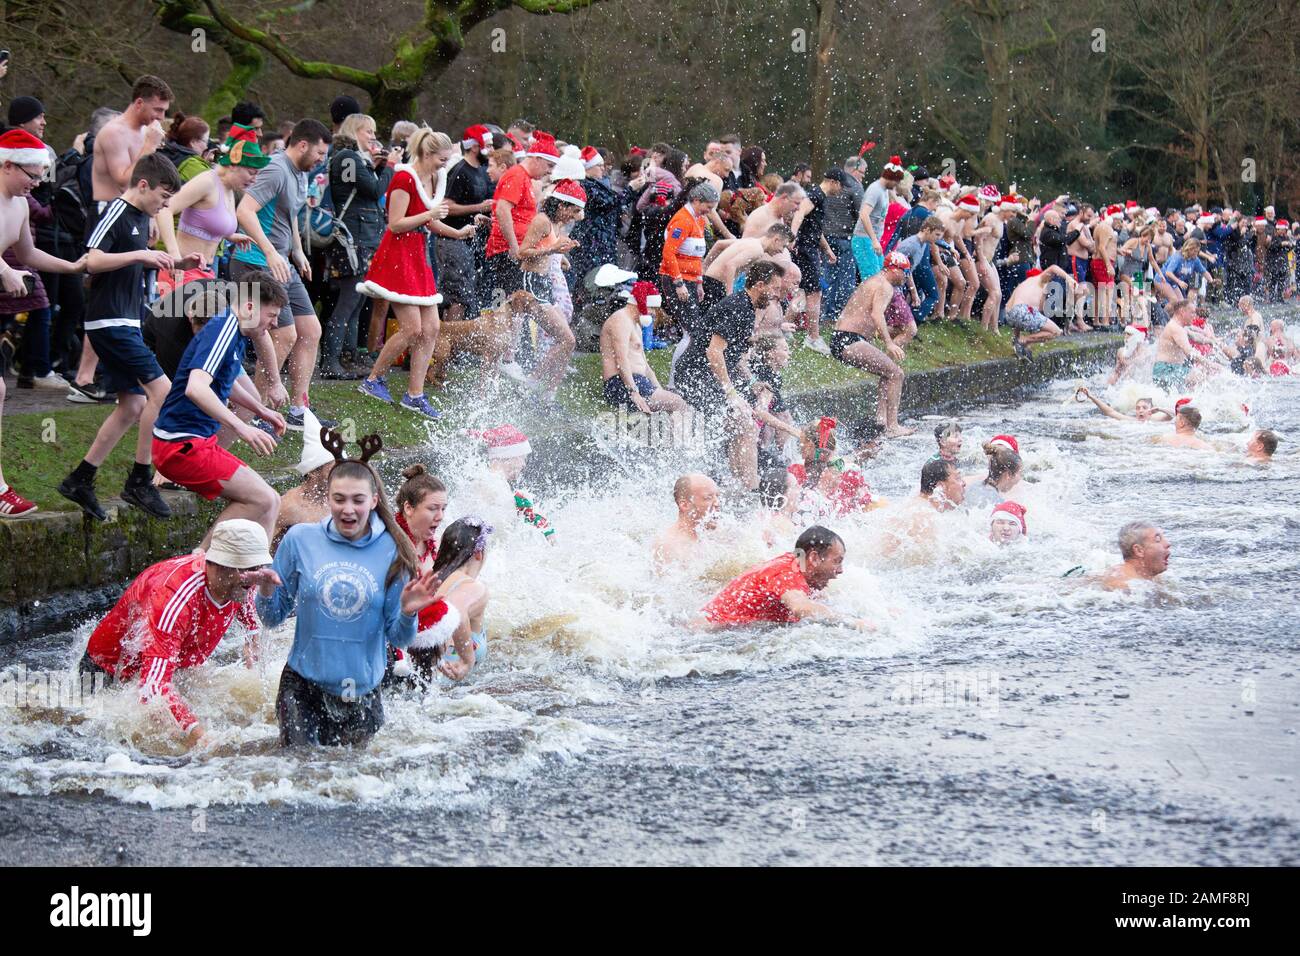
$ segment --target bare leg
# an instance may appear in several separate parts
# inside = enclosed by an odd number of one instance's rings
[[[241,467],[226,481],[222,483],[222,497],[229,502],[213,524],[234,518],[244,518],[260,524],[266,530],[268,541],[273,539],[275,526],[280,506],[280,497],[257,472],[245,465]],[[200,547],[206,551],[210,544],[212,532],[210,527]]]
[[[289,400],[291,406],[301,404],[306,406],[311,379],[316,366],[321,336],[321,326],[318,318],[313,312],[294,317],[294,325],[297,333],[295,342],[289,356]]]
[[[436,346],[440,325],[437,306],[433,305],[418,308],[419,333],[411,340],[410,376],[409,374],[407,394],[413,398],[424,394],[424,384],[433,352]]]
[[[170,380],[164,374],[153,381],[144,385],[146,396],[146,403],[139,416],[137,444],[134,461],[139,464],[152,465],[152,455],[153,427],[158,414],[170,390]]]
[[[806,293],[805,298],[806,310],[805,317],[807,334],[811,338],[820,338],[820,318],[822,293],[818,291]]]
[[[297,331],[294,325],[273,329],[270,333],[277,365],[277,369],[282,367],[292,350],[297,338]],[[270,383],[269,372],[259,364],[254,376],[255,385],[264,400],[267,396]],[[290,405],[294,402],[295,396],[290,394]]]
[[[897,334],[891,336],[892,343],[902,348],[906,346],[914,338],[917,333],[917,325],[913,319]]]
[[[984,330],[996,333],[998,329],[998,323],[1001,301],[1001,292],[997,274],[991,263],[984,261],[977,264],[981,282],[986,294],[986,300],[983,307],[981,325]]]
[[[540,325],[553,340],[553,344],[538,364],[535,381],[548,392],[553,392],[563,378],[566,370],[568,361],[574,350],[576,343],[573,333],[557,308],[550,305],[542,305],[535,315]]]
[[[98,468],[105,460],[128,430],[139,421],[141,414],[147,403],[145,396],[120,391],[116,407],[103,422],[84,458],[86,462]]]
[[[967,282],[959,264],[948,268],[947,272],[950,284],[948,302],[948,316],[950,320],[956,321],[959,315],[960,305],[965,297]]]
[[[941,266],[931,269],[936,282],[937,294],[937,299],[931,314],[936,321],[944,318],[947,299],[946,295],[949,283],[948,272],[947,268]]]
[[[751,491],[758,488],[757,448],[758,444],[757,434],[752,415],[739,416],[728,407],[725,425],[727,433],[728,460],[733,475],[745,489]]]
[[[391,306],[399,324],[398,331],[386,339],[368,377],[369,381],[383,378],[401,353],[406,350],[413,339],[418,336],[422,327],[420,312],[420,307],[408,304],[391,303]],[[423,376],[417,379],[412,375],[412,380],[420,384],[423,380]]]
[[[971,258],[967,257],[960,260],[960,269],[965,282],[964,293],[961,299],[959,321],[970,322],[973,303],[979,288],[979,280],[975,264]]]
[[[1062,330],[1050,320],[1046,320],[1039,331],[1032,333],[1025,333],[1020,335],[1020,342],[1025,345],[1029,345],[1050,340],[1057,337],[1062,334]]]
[[[899,437],[914,433],[914,429],[904,428],[899,425],[897,416],[901,400],[901,394],[904,378],[903,370],[883,352],[865,341],[858,341],[845,348],[843,354],[848,363],[880,377],[876,417],[876,423],[884,428],[887,437]]]
[[[82,339],[82,349],[75,379],[76,384],[85,386],[90,384],[93,380],[98,363],[98,357],[88,337],[83,334]]]
[[[371,316],[367,333],[367,350],[373,354],[381,350],[381,342],[386,338],[386,327],[390,303],[384,299],[376,299],[372,305]]]

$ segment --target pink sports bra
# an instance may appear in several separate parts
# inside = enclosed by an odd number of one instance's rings
[[[206,241],[219,241],[237,232],[238,226],[236,215],[226,202],[227,192],[218,175],[217,180],[218,197],[215,205],[208,209],[189,207],[181,212],[178,227],[180,231]]]

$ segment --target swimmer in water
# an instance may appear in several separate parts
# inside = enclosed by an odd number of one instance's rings
[[[1152,362],[1152,352],[1147,340],[1147,327],[1131,324],[1124,327],[1125,343],[1116,353],[1115,367],[1107,381],[1108,385],[1115,385],[1123,378],[1137,378],[1142,371],[1148,370]]]
[[[1246,445],[1246,457],[1251,460],[1264,462],[1271,461],[1276,451],[1279,441],[1277,434],[1273,430],[1262,429],[1255,432]]]
[[[106,674],[106,682],[137,680],[141,704],[160,697],[166,704],[179,730],[190,744],[197,743],[204,733],[198,719],[171,683],[176,669],[200,666],[216,649],[235,619],[244,623],[249,650],[244,662],[251,667],[256,658],[258,623],[245,599],[250,591],[262,585],[279,586],[280,578],[266,566],[272,563],[263,526],[250,520],[237,518],[216,523],[211,533],[211,542],[206,553],[187,554],[154,564],[139,575],[95,629],[79,667],[82,675]]]
[[[512,500],[514,510],[523,522],[534,527],[549,541],[554,541],[555,529],[546,517],[537,511],[529,493],[517,485],[532,450],[526,435],[512,425],[507,424],[485,431],[468,431],[469,435],[483,441],[486,446],[488,465],[487,471],[475,482],[471,497],[477,497],[485,508],[489,509],[489,517],[497,518],[497,512],[504,513],[508,501]]]
[[[764,513],[763,541],[769,547],[774,547],[778,541],[786,541],[794,537],[797,530],[795,518],[802,500],[802,488],[794,475],[786,469],[772,468],[760,475],[759,494]]]
[[[1184,299],[1174,304],[1169,313],[1169,320],[1160,333],[1156,341],[1152,378],[1154,384],[1166,389],[1180,389],[1187,385],[1196,385],[1200,377],[1191,374],[1195,366],[1214,366],[1213,361],[1192,347],[1186,328],[1196,316],[1194,304]]]
[[[988,475],[979,481],[975,487],[967,491],[964,502],[968,508],[983,508],[1002,503],[1020,482],[1023,474],[1023,463],[1016,438],[1009,435],[998,435],[982,446],[988,460]]]
[[[416,673],[426,685],[432,680],[434,668],[452,680],[462,680],[478,664],[483,663],[487,653],[487,635],[484,619],[490,592],[478,579],[486,558],[492,527],[481,518],[468,516],[451,523],[443,534],[437,556],[430,574],[437,587],[434,601],[428,609],[434,622],[430,628],[421,630],[410,646],[409,653]]]
[[[1004,546],[1027,538],[1026,509],[1018,503],[1007,501],[994,506],[990,516],[990,527],[989,540],[1001,546]]]
[[[937,533],[936,518],[938,514],[952,511],[965,501],[965,481],[958,467],[943,459],[935,458],[926,462],[922,469],[919,494],[905,504],[901,512],[891,521],[882,538],[880,547],[882,556],[893,557],[902,549],[905,543],[925,547],[933,544]]]
[[[1119,412],[1107,403],[1091,394],[1090,390],[1085,387],[1080,387],[1075,394],[1075,401],[1091,400],[1106,417],[1122,421],[1134,421],[1142,423],[1153,422],[1166,422],[1172,420],[1173,416],[1169,411],[1155,407],[1152,398],[1141,398],[1137,400],[1133,415],[1129,415]]]
[[[1153,440],[1161,444],[1173,447],[1209,451],[1215,450],[1213,445],[1199,437],[1196,433],[1202,421],[1202,416],[1190,403],[1190,399],[1181,399],[1176,403],[1174,421],[1175,429],[1174,434],[1159,436]]]
[[[938,450],[932,461],[941,459],[955,465],[960,457],[963,443],[962,430],[959,424],[955,422],[949,422],[937,426],[934,432]]]
[[[678,511],[678,519],[656,539],[652,552],[656,573],[663,573],[673,566],[685,564],[695,556],[701,543],[701,533],[716,528],[719,491],[716,483],[705,474],[694,473],[681,476],[674,484],[673,495]]]
[[[1147,521],[1135,521],[1122,526],[1118,536],[1118,542],[1123,562],[1105,571],[1100,579],[1101,586],[1109,590],[1127,590],[1130,582],[1138,580],[1154,580],[1168,568],[1171,547],[1162,530]]]
[[[844,615],[812,599],[812,593],[821,590],[842,573],[846,547],[839,535],[822,526],[813,526],[804,531],[796,541],[794,551],[780,556],[744,573],[727,584],[702,610],[692,624],[695,628],[714,629],[762,623],[788,624],[811,619],[850,625],[861,629],[874,630],[874,625]]]

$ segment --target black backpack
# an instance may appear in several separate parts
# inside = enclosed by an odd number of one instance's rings
[[[88,153],[60,163],[57,169],[51,204],[56,226],[78,243],[84,238],[92,198],[87,194],[81,173],[85,165],[93,161],[92,154]]]

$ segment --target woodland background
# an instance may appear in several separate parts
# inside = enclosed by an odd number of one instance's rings
[[[37,94],[47,106],[50,142],[66,148],[97,105],[124,106],[132,78],[147,71],[162,75],[178,93],[177,107],[215,120],[241,97],[259,101],[273,121],[323,115],[332,97],[350,91],[386,126],[397,118],[413,118],[456,134],[468,124],[525,116],[564,139],[616,149],[666,139],[698,157],[708,138],[732,131],[766,149],[771,166],[786,173],[795,162],[841,160],[872,140],[872,172],[893,152],[936,173],[949,157],[961,182],[990,181],[1041,196],[1067,191],[1101,202],[1134,197],[1163,206],[1192,202],[1300,209],[1300,115],[1300,0],[1097,0],[1076,4],[1032,0],[359,0],[0,0],[0,46],[12,52],[9,76],[0,83],[0,99]]]

